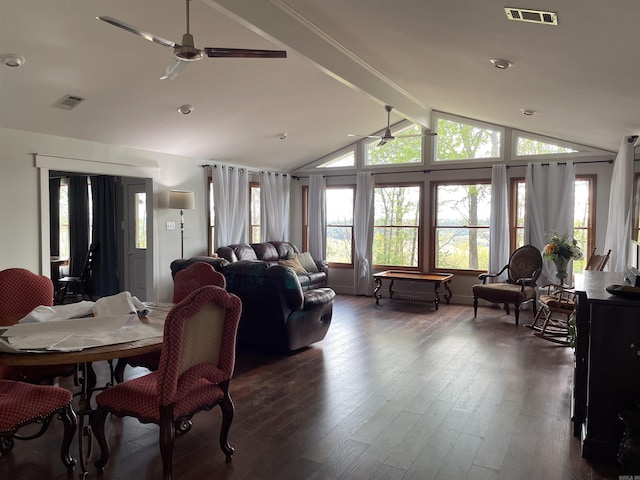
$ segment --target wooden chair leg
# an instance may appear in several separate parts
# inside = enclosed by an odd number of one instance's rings
[[[516,304],[515,307],[515,325],[518,326],[519,322],[519,318],[520,308],[519,304]]]
[[[173,404],[168,406],[160,406],[160,429],[159,438],[161,454],[163,466],[163,480],[172,480],[172,456],[175,437],[175,428],[173,415],[174,407]]]
[[[220,446],[226,456],[226,463],[229,463],[235,450],[228,442],[228,435],[233,418],[235,410],[233,402],[228,392],[228,382],[225,381],[226,385],[221,385],[225,391],[225,395],[220,405],[222,412],[222,422],[220,436]]]
[[[104,467],[108,461],[110,453],[108,443],[105,434],[105,422],[108,411],[99,407],[97,409],[90,418],[90,423],[97,442],[100,447],[100,456],[95,463],[96,468],[101,472],[103,471]]]
[[[474,318],[478,317],[477,316],[478,300],[478,298],[476,297],[474,297],[473,302],[474,314]]]
[[[60,414],[62,420],[64,425],[64,430],[63,441],[61,447],[61,458],[63,463],[67,468],[70,473],[77,463],[77,459],[73,458],[70,453],[71,444],[77,428],[77,417],[70,403]]]

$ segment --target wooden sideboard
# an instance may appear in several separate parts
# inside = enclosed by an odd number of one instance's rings
[[[628,410],[639,410],[640,396],[640,300],[623,298],[611,295],[604,289],[610,284],[625,284],[623,273],[588,271],[576,276],[577,303],[575,357],[572,404],[572,416],[574,423],[574,435],[582,441],[582,456],[590,460],[604,462],[615,462],[624,429],[619,413]]]

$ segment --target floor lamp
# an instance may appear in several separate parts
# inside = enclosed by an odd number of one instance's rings
[[[195,209],[195,205],[194,192],[188,191],[181,191],[171,190],[169,198],[169,208],[174,209],[180,209],[180,220],[181,242],[181,258],[184,258],[184,219],[183,210],[188,209]]]

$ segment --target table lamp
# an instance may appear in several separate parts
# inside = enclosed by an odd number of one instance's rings
[[[171,190],[169,198],[169,208],[174,209],[179,209],[180,213],[181,247],[181,258],[184,258],[184,222],[183,209],[195,209],[195,205],[194,192],[188,191],[183,191]]]

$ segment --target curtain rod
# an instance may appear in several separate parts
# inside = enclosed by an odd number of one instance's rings
[[[412,170],[388,172],[371,172],[371,175],[397,174],[406,173],[423,173],[428,174],[434,172],[447,171],[470,170],[491,169],[493,166],[482,166],[480,167],[462,167],[440,168],[432,169]],[[593,160],[591,161],[582,161],[572,162],[575,164],[604,163],[612,164],[614,160]],[[356,176],[354,172],[349,174],[322,175],[324,177],[328,177],[332,178],[337,177],[341,177]],[[309,175],[298,176],[292,175],[293,179],[298,180],[305,178],[309,178]],[[526,165],[507,165],[506,168],[519,168],[526,167]],[[559,165],[566,165],[566,162],[558,162]],[[549,166],[549,163],[542,163],[541,166]]]
[[[227,166],[228,169],[232,170],[235,168],[242,172],[246,170],[248,173],[265,174],[270,174],[272,173],[277,176],[282,175],[286,177],[286,176],[290,174],[284,173],[273,172],[263,171],[251,170],[243,167],[239,167]],[[200,166],[204,168],[209,167],[218,168],[218,165],[214,164],[212,165],[208,164],[204,164]]]

